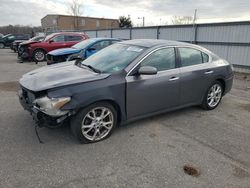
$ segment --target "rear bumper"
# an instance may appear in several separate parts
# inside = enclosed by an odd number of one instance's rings
[[[230,92],[231,88],[232,90],[233,80],[234,76],[232,75],[231,77],[225,80],[225,89],[223,94],[225,95],[226,93]]]

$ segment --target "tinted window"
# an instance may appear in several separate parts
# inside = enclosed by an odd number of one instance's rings
[[[102,41],[98,42],[91,46],[90,48],[92,48],[96,50],[100,50],[110,45],[110,42],[108,41]]]
[[[201,51],[195,49],[189,48],[179,48],[180,55],[182,67],[194,65],[201,64],[203,62],[202,58]]]
[[[141,64],[141,66],[151,66],[155,67],[159,71],[167,70],[175,68],[175,53],[174,48],[164,48],[166,49],[161,49],[156,51],[151,54],[145,59],[143,61]]]
[[[60,36],[55,36],[52,40],[55,42],[63,42],[64,40],[64,35],[58,35]]]
[[[78,41],[82,40],[82,37],[80,36],[67,35],[66,37],[65,35],[65,41]]]
[[[15,38],[15,36],[8,36],[9,41],[10,40]]]
[[[209,56],[206,54],[202,52],[202,55],[203,63],[205,63],[209,62]]]
[[[89,39],[82,41],[78,43],[71,47],[78,49],[83,49],[87,47],[89,45],[90,45],[95,42],[95,39]]]
[[[145,48],[137,46],[132,46],[120,44],[114,44],[96,53],[88,58],[81,63],[83,64],[90,65],[95,68],[98,69],[103,72],[112,73],[117,72],[122,70],[126,67],[137,57],[141,54],[142,54],[145,49]]]
[[[114,44],[121,41],[114,40],[109,42],[112,44]]]

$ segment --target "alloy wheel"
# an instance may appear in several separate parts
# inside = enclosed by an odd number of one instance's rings
[[[35,54],[35,59],[38,61],[43,61],[45,57],[45,56],[44,52],[40,51],[37,51]]]
[[[222,95],[222,89],[221,85],[220,85],[216,83],[216,84],[213,85],[209,90],[207,97],[207,105],[208,103],[209,107],[214,108],[216,106],[217,106],[221,99]]]
[[[81,128],[83,136],[87,139],[91,141],[97,141],[102,139],[106,137],[110,132],[111,131],[114,124],[114,116],[112,112],[109,108],[105,107],[96,107],[88,112],[83,119]]]

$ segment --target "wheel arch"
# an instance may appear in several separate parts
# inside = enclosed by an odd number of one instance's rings
[[[39,50],[43,50],[46,54],[48,53],[45,49],[41,47],[36,47],[38,48],[33,49],[32,54],[33,55],[35,51]]]
[[[114,107],[117,113],[117,123],[119,124],[122,120],[122,113],[120,105],[114,100],[112,99],[100,99],[102,100],[97,100],[88,104],[85,107],[85,105],[80,107],[80,108],[77,109],[76,113],[77,113],[81,110],[91,105],[98,103],[108,103]]]
[[[226,83],[224,79],[222,78],[218,78],[214,81],[217,81],[221,83],[222,84],[223,94],[224,94],[226,86]]]

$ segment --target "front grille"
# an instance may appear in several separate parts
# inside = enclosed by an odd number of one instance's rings
[[[23,88],[22,89],[23,96],[26,102],[30,105],[32,104],[32,103],[35,99],[35,95],[31,92]]]
[[[52,57],[49,53],[48,55],[47,53],[46,58],[48,61],[52,61],[53,59],[53,55]]]
[[[28,102],[29,104],[33,104],[32,103],[35,99],[40,98],[46,95],[46,91],[34,92],[31,91],[21,86],[23,95],[24,99],[25,97],[26,102]]]
[[[47,61],[55,63],[64,62],[66,61],[67,57],[67,55],[58,56],[54,56],[49,54],[47,54]]]

